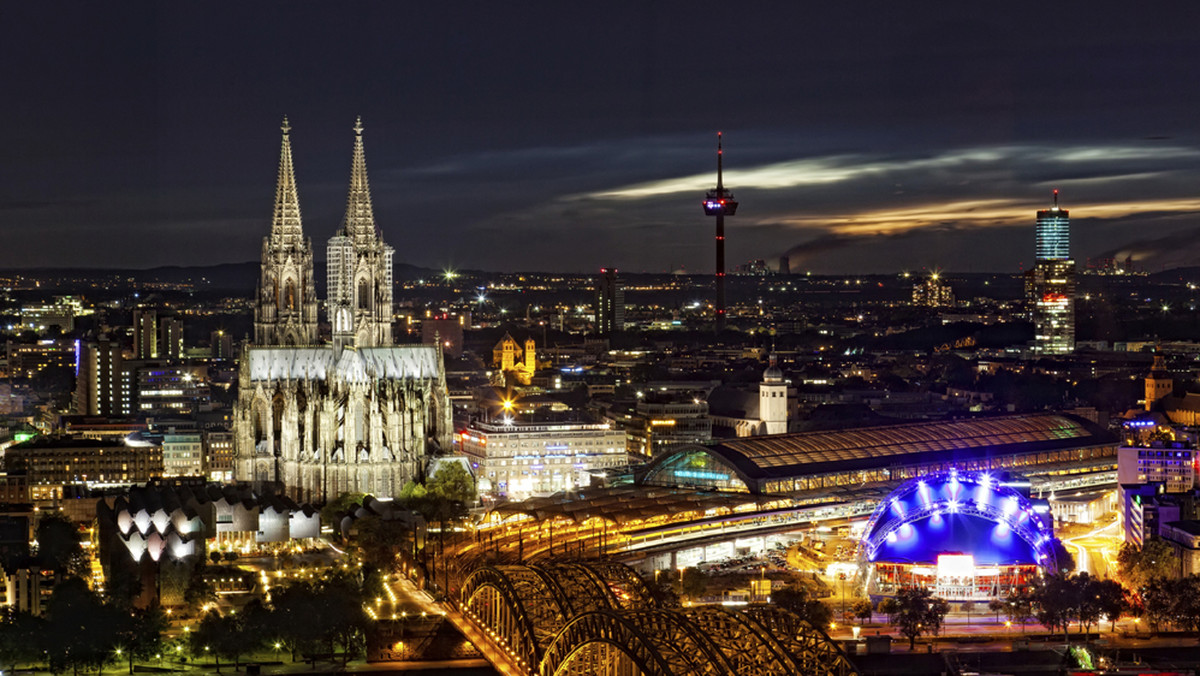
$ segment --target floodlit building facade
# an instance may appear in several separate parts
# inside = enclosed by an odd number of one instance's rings
[[[373,215],[363,150],[361,121],[357,122],[346,216],[329,246],[329,309],[334,345],[318,344],[310,240],[303,235],[292,167],[289,128],[285,120],[275,212],[270,235],[264,240],[262,274],[255,318],[255,343],[246,348],[241,358],[238,397],[234,412],[234,479],[259,489],[282,486],[287,495],[302,501],[323,502],[346,492],[362,492],[394,497],[408,481],[422,476],[427,454],[449,448],[452,430],[442,354],[438,345],[392,346],[392,249],[383,243]]]
[[[624,431],[606,423],[564,422],[529,423],[514,421],[509,423],[492,423],[474,422],[459,434],[463,453],[470,458],[479,483],[479,492],[509,499],[521,499],[589,486],[591,472],[629,464]]]
[[[392,345],[393,295],[393,248],[383,242],[381,233],[375,222],[368,181],[362,135],[363,129],[360,119],[356,122],[350,186],[346,212],[340,228],[327,245],[328,313],[335,348],[347,346],[370,347]]]
[[[1035,234],[1035,266],[1026,273],[1026,293],[1035,329],[1033,348],[1035,353],[1048,355],[1069,354],[1075,350],[1075,316],[1076,276],[1075,261],[1070,257],[1069,236],[1069,211],[1058,206],[1058,190],[1054,190],[1053,208],[1038,211]]]

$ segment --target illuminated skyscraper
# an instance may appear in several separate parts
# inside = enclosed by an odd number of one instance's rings
[[[157,314],[155,310],[133,310],[134,359],[153,359],[158,357],[157,328]]]
[[[1050,209],[1038,210],[1036,224],[1036,260],[1041,261],[1070,259],[1069,240],[1069,211],[1058,207],[1058,190],[1053,190],[1054,204]]]
[[[1026,273],[1026,296],[1031,309],[1035,332],[1033,352],[1044,355],[1067,354],[1073,352],[1075,345],[1075,261],[1070,257],[1069,238],[1069,211],[1058,206],[1058,191],[1054,190],[1054,207],[1037,211],[1036,234],[1036,259],[1034,267]]]
[[[607,336],[623,331],[624,326],[624,291],[615,268],[602,268],[596,281],[594,315],[594,319],[597,333]]]

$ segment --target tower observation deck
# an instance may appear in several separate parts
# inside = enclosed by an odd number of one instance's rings
[[[715,327],[717,331],[724,329],[726,321],[724,229],[724,217],[735,215],[738,205],[732,193],[724,188],[722,165],[723,154],[722,145],[722,133],[718,132],[717,166],[718,170],[717,185],[714,190],[707,191],[703,203],[705,215],[716,217],[716,231],[715,235],[716,253],[715,267],[716,285],[716,301],[715,306],[716,320]]]

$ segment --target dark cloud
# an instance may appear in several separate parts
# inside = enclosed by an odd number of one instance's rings
[[[938,256],[943,266],[1013,268],[1025,260],[1033,212],[1057,184],[1072,207],[1081,256],[1177,227],[1198,180],[1194,118],[1200,62],[1200,4],[1168,1],[1134,11],[1106,0],[1079,8],[1019,1],[995,7],[952,3],[756,3],[732,10],[717,2],[614,2],[601,8],[573,3],[494,4],[298,3],[124,3],[118,8],[48,2],[6,6],[0,26],[0,55],[8,66],[0,132],[0,264],[124,265],[253,260],[271,211],[281,115],[290,115],[305,228],[320,248],[342,218],[354,115],[364,115],[367,152],[379,224],[402,262],[502,269],[711,268],[712,223],[700,213],[699,199],[713,181],[713,131],[728,131],[729,181],[744,205],[729,227],[729,261],[775,257],[804,241],[833,247],[812,261],[826,270],[917,267]],[[772,167],[777,178],[820,171],[840,178],[769,187],[752,174]],[[687,188],[619,200],[601,194],[682,178]],[[1139,216],[1094,207],[1162,202]],[[58,237],[53,248],[38,244],[47,231]]]

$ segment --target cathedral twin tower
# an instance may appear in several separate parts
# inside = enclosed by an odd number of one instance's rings
[[[303,232],[290,143],[290,128],[285,117],[276,194],[270,232],[263,240],[261,275],[254,308],[254,341],[241,355],[238,401],[234,415],[236,480],[253,484],[255,488],[281,490],[299,500],[323,502],[349,491],[395,496],[407,481],[421,478],[429,455],[449,447],[450,415],[441,353],[436,346],[392,344],[394,249],[384,243],[374,217],[363,146],[361,118],[356,124],[350,184],[345,217],[327,246],[327,315],[331,330],[332,344],[320,342],[312,241]]]
[[[354,128],[355,139],[346,212],[341,227],[329,241],[327,249],[328,296],[327,314],[336,347],[355,345],[363,347],[391,345],[393,248],[385,244],[374,220],[362,138],[363,127],[359,118]],[[284,118],[282,144],[271,232],[263,241],[261,278],[255,310],[255,344],[295,346],[318,344],[317,300],[313,275],[313,251],[311,238],[304,237],[290,142],[290,126]]]

